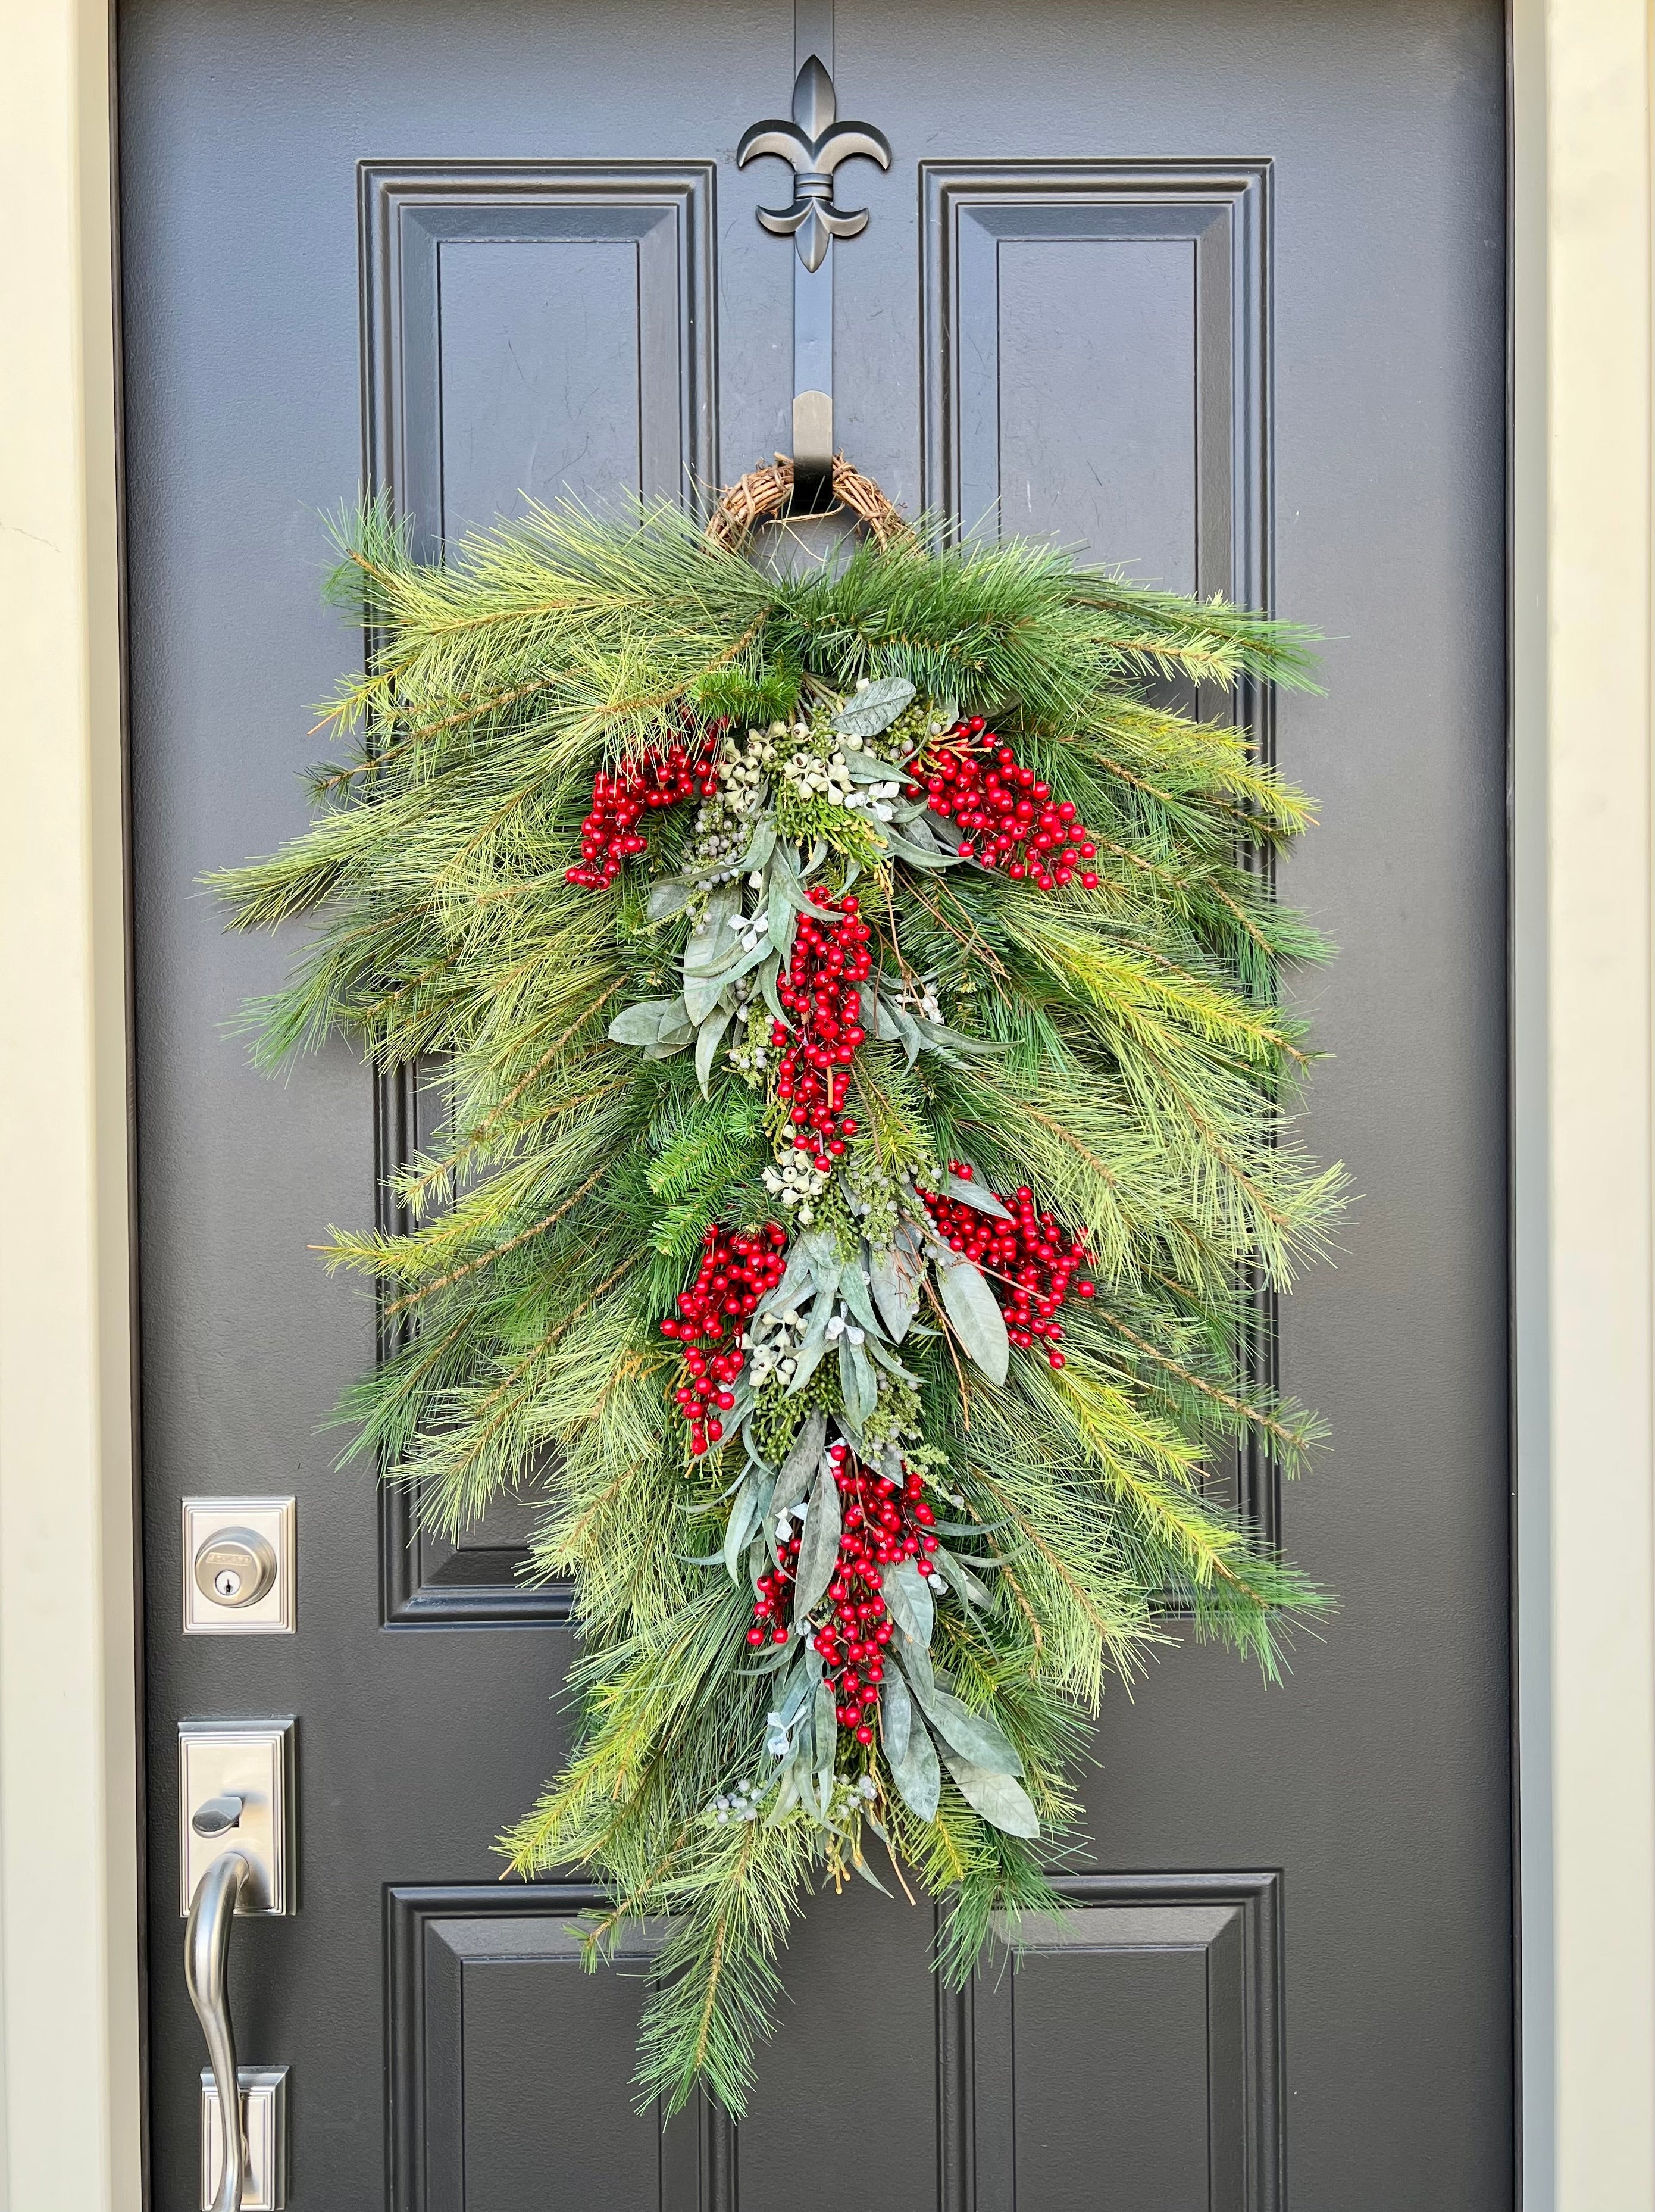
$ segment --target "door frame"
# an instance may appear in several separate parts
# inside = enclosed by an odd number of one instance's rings
[[[1655,2203],[1655,740],[1651,29],[1648,0],[1508,0],[1513,1489],[1521,2142],[1525,2212]],[[0,2211],[134,2212],[143,2202],[139,1553],[136,1535],[129,918],[112,0],[30,0],[0,12],[0,601],[11,614],[4,852],[0,862],[0,1032],[14,1046],[0,1086],[0,1156],[9,1162],[0,1292]]]

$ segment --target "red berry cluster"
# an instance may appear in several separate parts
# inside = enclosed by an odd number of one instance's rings
[[[775,1073],[777,1096],[790,1105],[790,1118],[800,1144],[814,1143],[817,1171],[827,1172],[859,1126],[840,1114],[851,1064],[866,1036],[862,1026],[858,985],[870,974],[870,926],[859,919],[858,899],[851,895],[835,902],[819,886],[809,896],[822,917],[800,916],[789,964],[779,980],[777,996],[793,1020],[793,1030],[774,1023],[770,1035],[773,1047],[785,1047]]]
[[[678,1316],[662,1319],[659,1333],[683,1345],[683,1379],[672,1394],[690,1428],[690,1452],[699,1457],[724,1437],[720,1414],[734,1406],[733,1384],[746,1358],[739,1345],[741,1325],[784,1273],[787,1231],[774,1221],[761,1229],[730,1234],[715,1224],[704,1233],[702,1255],[694,1279],[677,1298]]]
[[[835,1698],[838,1721],[862,1745],[872,1744],[886,1650],[894,1632],[882,1595],[881,1567],[912,1558],[921,1576],[930,1577],[937,1539],[930,1532],[935,1512],[924,1498],[922,1477],[906,1470],[900,1484],[858,1464],[841,1441],[828,1448],[840,1497],[841,1531],[835,1572],[827,1594],[833,1618],[811,1638]],[[748,1644],[785,1643],[789,1633],[785,1620],[798,1554],[796,1537],[780,1547],[781,1566],[760,1578]]]
[[[676,743],[662,752],[652,753],[635,766],[612,772],[600,769],[594,780],[591,809],[581,826],[582,863],[565,870],[567,881],[594,888],[608,887],[627,859],[646,850],[646,839],[634,828],[647,811],[667,807],[688,799],[712,797],[718,787],[715,754],[706,750],[695,755]]]
[[[957,848],[960,856],[1049,890],[1074,880],[1079,864],[1094,860],[1097,846],[1070,800],[1053,801],[1049,786],[1020,764],[979,715],[958,722],[914,764],[918,778],[906,786],[908,797],[927,796],[931,811],[955,821],[966,836]],[[1079,868],[1079,881],[1084,889],[1097,889],[1099,878],[1094,868]]]
[[[983,1270],[1003,1308],[1011,1343],[1024,1349],[1044,1339],[1051,1367],[1061,1369],[1066,1356],[1058,1347],[1064,1332],[1055,1316],[1069,1291],[1071,1278],[1088,1256],[1079,1239],[1072,1238],[1052,1214],[1037,1212],[1030,1189],[1025,1186],[1001,1200],[1013,1216],[1009,1220],[989,1215],[962,1202],[923,1190],[919,1194],[942,1239]],[[1073,1285],[1076,1295],[1085,1299],[1094,1296],[1094,1282],[1084,1277]],[[952,1162],[951,1173],[970,1181],[974,1171],[968,1164]]]

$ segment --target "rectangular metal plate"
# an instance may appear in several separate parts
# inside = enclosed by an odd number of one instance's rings
[[[283,2212],[287,2203],[287,2068],[241,2067],[238,2075],[248,2149],[248,2174],[242,2202],[244,2212]],[[201,2075],[200,2164],[200,2212],[210,2212],[224,2172],[224,2133],[216,2086],[209,2069]]]
[[[188,1497],[182,1500],[182,1604],[184,1632],[188,1635],[268,1635],[293,1633],[295,1627],[296,1555],[296,1499],[290,1496]],[[194,1561],[202,1544],[219,1531],[233,1527],[246,1527],[265,1538],[275,1553],[277,1570],[270,1589],[252,1604],[239,1608],[221,1605],[202,1591],[195,1579]]]
[[[183,1917],[205,1870],[228,1850],[241,1851],[251,1862],[254,1875],[237,1905],[237,1913],[278,1917],[296,1911],[293,1843],[294,1721],[289,1718],[212,1718],[179,1722],[179,1911]],[[221,1835],[203,1838],[191,1827],[192,1814],[203,1803],[223,1794],[237,1794],[245,1802],[239,1826]]]

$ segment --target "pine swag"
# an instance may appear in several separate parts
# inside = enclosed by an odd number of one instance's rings
[[[1251,1296],[1322,1244],[1340,1189],[1290,1142],[1283,1110],[1307,1054],[1275,996],[1278,964],[1321,947],[1268,893],[1266,862],[1311,817],[1234,731],[1174,713],[1151,690],[1306,681],[1301,635],[1249,612],[1137,588],[1029,543],[965,550],[906,532],[863,545],[840,570],[776,580],[666,507],[614,520],[540,509],[423,567],[378,508],[345,532],[336,592],[378,641],[329,716],[355,755],[316,776],[317,823],[273,859],[214,878],[244,927],[320,915],[320,933],[286,990],[255,1010],[264,1062],[344,1030],[384,1069],[440,1066],[451,1114],[431,1149],[394,1176],[409,1234],[334,1233],[330,1260],[372,1279],[399,1347],[348,1398],[357,1442],[451,1532],[531,1478],[544,1486],[533,1569],[577,1583],[579,1735],[562,1771],[500,1847],[518,1875],[593,1869],[615,1901],[586,1940],[594,1961],[642,1914],[672,1923],[642,2034],[640,2095],[680,2107],[699,2081],[738,2112],[781,1989],[775,1960],[807,1889],[856,1875],[951,1901],[938,1966],[963,1978],[995,1931],[1055,1901],[1043,1871],[1073,1830],[1072,1768],[1108,1673],[1131,1674],[1177,1614],[1275,1670],[1285,1623],[1324,1602],[1203,1486],[1214,1452],[1253,1439],[1291,1474],[1319,1433],[1312,1416],[1247,1384]]]

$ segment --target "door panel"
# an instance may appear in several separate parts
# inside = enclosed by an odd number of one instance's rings
[[[940,1993],[927,1972],[930,1915],[863,1892],[814,1903],[785,1961],[790,1995],[744,2126],[690,2112],[663,2135],[631,2115],[630,2042],[658,1931],[642,1931],[621,1972],[579,1972],[568,1924],[589,1899],[579,1887],[501,1887],[489,1848],[568,1740],[567,1594],[517,1578],[532,1506],[506,1501],[457,1546],[417,1529],[417,1500],[334,1466],[338,1390],[375,1354],[372,1301],[321,1273],[309,1248],[326,1224],[373,1218],[376,1171],[412,1148],[427,1101],[329,1047],[272,1084],[223,1030],[245,998],[270,987],[299,946],[228,939],[194,885],[202,869],[270,849],[305,819],[311,702],[329,693],[355,642],[318,605],[319,522],[365,471],[434,550],[527,493],[676,496],[753,465],[787,442],[792,269],[753,219],[776,179],[731,156],[741,131],[784,107],[793,70],[793,15],[782,0],[130,0],[121,13],[150,1760],[151,2131],[158,2207],[193,2203],[198,2035],[183,1992],[176,1893],[174,1730],[183,1715],[299,1715],[300,1915],[237,1926],[232,1969],[243,2057],[288,2063],[295,2210],[580,2206],[582,2212],[1494,2212],[1512,2203],[1504,1283],[1502,20],[1494,0],[840,0],[834,41],[840,107],[885,130],[896,155],[888,175],[858,168],[865,235],[839,252],[839,434],[858,464],[910,507],[1086,542],[1137,577],[1264,599],[1330,638],[1325,698],[1252,702],[1261,739],[1324,801],[1325,824],[1282,872],[1343,949],[1304,984],[1320,1067],[1306,1139],[1363,1192],[1337,1267],[1316,1270],[1282,1307],[1279,1359],[1286,1387],[1326,1413],[1335,1450],[1300,1489],[1254,1468],[1242,1494],[1343,1609],[1268,1692],[1238,1662],[1172,1649],[1131,1697],[1111,1694],[1098,1731],[1087,1843],[1064,1870],[1072,1910],[1040,1931],[1019,1975]],[[179,1634],[179,1498],[201,1492],[299,1496],[298,1634],[191,1639]]]

